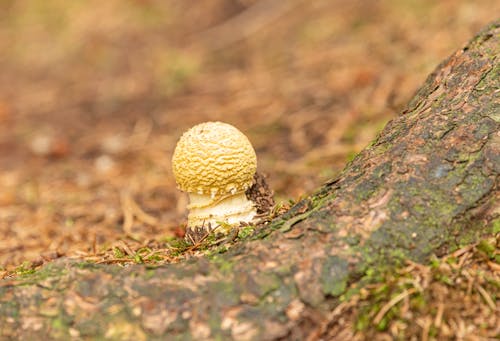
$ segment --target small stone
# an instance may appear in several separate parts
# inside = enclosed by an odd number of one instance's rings
[[[137,306],[132,309],[132,314],[137,317],[141,315],[142,311],[141,307]]]
[[[286,314],[288,318],[292,321],[295,321],[299,319],[303,312],[305,308],[305,306],[300,300],[296,299],[292,301],[291,301],[286,310]]]
[[[157,311],[153,314],[147,313],[143,313],[142,320],[142,325],[144,329],[149,331],[158,336],[163,334],[167,329],[170,324],[175,321],[177,317],[177,313],[165,310]]]
[[[94,165],[96,169],[99,173],[108,173],[112,171],[115,167],[115,163],[113,159],[108,155],[102,155],[95,159]]]
[[[30,149],[32,153],[38,156],[48,157],[62,157],[66,156],[69,152],[69,144],[66,138],[61,136],[55,136],[47,134],[35,136],[30,143]]]
[[[68,330],[71,337],[76,338],[80,337],[80,332],[76,329],[72,328],[68,328],[70,329]]]
[[[190,320],[189,325],[190,331],[194,339],[200,340],[204,339],[208,339],[211,333],[210,328],[208,325],[192,320]]]
[[[101,147],[104,152],[108,154],[117,155],[123,153],[126,149],[127,145],[127,141],[120,135],[113,135],[107,137],[103,139],[101,143]]]
[[[237,322],[233,325],[232,329],[231,334],[234,340],[242,340],[240,341],[248,340],[254,340],[257,333],[257,328],[252,324],[248,322]]]
[[[35,155],[44,156],[48,155],[50,151],[50,148],[52,141],[51,137],[47,135],[41,135],[33,138],[30,143],[30,148],[31,150]]]

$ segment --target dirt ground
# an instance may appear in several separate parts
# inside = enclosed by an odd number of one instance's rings
[[[187,197],[176,189],[171,169],[171,156],[177,140],[187,128],[199,122],[220,120],[235,125],[247,135],[256,149],[260,172],[265,173],[279,203],[297,200],[340,172],[348,160],[368,144],[391,118],[398,114],[429,73],[443,60],[500,12],[500,3],[495,0],[379,0],[322,0],[314,1],[238,0],[172,1],[140,0],[90,0],[86,2],[10,0],[0,2],[0,244],[0,276],[6,276],[20,267],[37,266],[63,255],[105,260],[120,253],[130,256],[139,250],[147,255],[174,236],[183,236]],[[169,258],[159,252],[157,260]]]

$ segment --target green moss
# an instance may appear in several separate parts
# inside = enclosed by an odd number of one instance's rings
[[[454,285],[453,281],[449,276],[442,274],[436,274],[435,279],[447,285],[452,286]]]
[[[213,253],[217,254],[221,254],[227,252],[229,250],[229,246],[227,245],[220,245],[216,247],[213,251]]]
[[[30,262],[25,261],[22,264],[15,268],[14,273],[17,275],[22,277],[23,276],[29,275],[35,273],[36,270],[33,268]]]
[[[243,240],[249,237],[254,233],[255,229],[255,227],[253,226],[246,226],[239,229],[238,234],[238,238],[241,240]]]
[[[216,253],[217,254],[212,254],[208,256],[208,258],[213,265],[223,274],[230,274],[232,271],[234,267],[234,263],[230,258],[229,260]]]
[[[57,339],[67,339],[68,335],[68,330],[73,322],[71,317],[60,312],[59,315],[51,320],[51,326],[52,328],[51,333],[51,337]]]
[[[175,248],[181,249],[186,248],[190,246],[188,242],[181,238],[171,238],[167,243],[170,247]]]
[[[324,206],[326,202],[334,199],[335,198],[335,194],[330,192],[327,188],[321,188],[321,189],[312,194],[311,196],[306,199],[302,202],[302,206],[307,208],[310,211],[316,211],[320,209]],[[308,212],[303,212],[306,213]]]
[[[482,252],[490,259],[494,259],[496,254],[497,247],[496,246],[496,241],[493,239],[489,240],[485,239],[482,239],[477,246],[477,249]]]
[[[495,234],[500,233],[500,219],[495,219],[491,224],[492,228],[490,229],[492,229],[492,233]]]
[[[256,286],[252,290],[261,298],[263,298],[271,292],[279,288],[282,283],[279,277],[272,273],[261,273],[254,275],[253,280]]]
[[[357,151],[351,150],[353,151],[348,152],[346,159],[346,162],[350,162],[354,160],[359,153]]]
[[[154,277],[156,273],[156,271],[153,271],[155,270],[150,268],[146,270],[144,276],[142,277],[146,280],[148,280]]]
[[[410,306],[414,309],[418,310],[422,310],[426,308],[427,304],[427,303],[423,295],[417,293],[413,295],[410,301]]]
[[[374,293],[375,296],[385,296],[389,294],[390,292],[390,286],[386,283],[379,286],[380,287],[375,288]]]
[[[115,258],[124,258],[125,256],[125,255],[118,247],[114,247],[113,250],[113,254]]]
[[[431,256],[430,265],[432,269],[437,269],[439,267],[440,263],[439,259],[434,255]]]
[[[149,247],[144,247],[137,250],[134,255],[129,257],[137,264],[142,264],[146,261],[150,263],[159,262],[163,260],[160,256],[153,252],[152,251]]]
[[[134,262],[137,264],[139,264],[143,263],[143,259],[142,258],[140,255],[136,253],[133,257]]]
[[[457,263],[457,258],[455,257],[451,256],[447,258],[446,261],[448,264],[452,265]]]
[[[85,269],[94,269],[99,266],[95,263],[87,261],[81,261],[83,262],[78,262],[73,264],[74,267],[80,269],[84,270]]]
[[[371,319],[371,317],[365,312],[366,313],[361,313],[358,315],[356,320],[355,327],[357,331],[361,331],[365,330],[369,327]]]
[[[55,318],[52,322],[51,324],[52,328],[59,330],[62,330],[67,328],[67,327],[64,323],[62,319],[58,318]]]
[[[396,315],[391,309],[381,320],[376,326],[376,329],[379,331],[384,331],[387,329],[389,322],[393,316],[391,315]]]
[[[174,239],[170,239],[167,243],[167,246],[170,247],[171,252],[170,250],[172,256],[175,257],[181,255],[191,246],[188,242],[183,239],[179,238],[172,238]]]
[[[23,265],[19,267],[16,273],[20,281],[19,285],[29,285],[38,283],[49,278],[57,278],[67,273],[66,269],[60,265],[55,263],[50,263],[38,269],[27,268],[29,263],[23,263]],[[52,288],[47,287],[48,290]]]

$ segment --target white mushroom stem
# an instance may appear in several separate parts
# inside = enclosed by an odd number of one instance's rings
[[[205,226],[208,231],[208,226],[216,230],[223,230],[227,227],[224,225],[236,225],[242,222],[250,222],[256,216],[256,210],[252,201],[248,200],[244,192],[240,192],[232,195],[230,194],[222,198],[215,199],[209,195],[205,195],[189,193],[190,203],[188,206],[189,211],[188,220],[188,227],[194,227]]]

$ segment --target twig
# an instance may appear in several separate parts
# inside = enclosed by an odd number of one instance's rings
[[[496,310],[496,308],[495,304],[492,299],[488,293],[481,285],[476,283],[476,288],[481,295],[484,299],[489,307],[494,311]]]
[[[470,245],[466,246],[453,252],[451,255],[453,257],[457,258],[467,252],[468,252],[474,248],[474,245]]]
[[[386,304],[382,307],[375,317],[373,321],[374,324],[377,325],[379,324],[385,315],[389,310],[403,299],[408,296],[416,292],[416,288],[412,288],[410,289],[405,291],[396,296],[392,299]]]
[[[187,251],[191,251],[195,250],[200,246],[201,246],[203,241],[210,235],[210,232],[207,232],[206,234],[202,236],[199,240],[190,247],[185,250]]]
[[[444,311],[444,305],[442,302],[438,303],[438,304],[436,316],[434,322],[435,327],[439,329],[441,327],[442,319]]]
[[[157,218],[150,215],[143,211],[140,207],[133,199],[130,193],[126,190],[122,191],[120,196],[121,200],[121,205],[124,217],[123,230],[128,234],[132,234],[131,230],[134,222],[134,217],[138,219],[139,221],[148,225],[156,225],[158,222]]]
[[[92,252],[94,256],[97,254],[97,236],[94,232],[92,242]]]
[[[140,221],[146,224],[151,225],[156,225],[158,222],[157,218],[154,217],[150,215],[143,211],[137,203],[130,196],[130,204],[133,211],[134,216]]]
[[[133,225],[134,217],[131,207],[130,202],[130,194],[126,191],[122,191],[120,196],[121,202],[121,207],[123,212],[124,220],[123,225],[123,229],[127,234],[131,234],[132,233],[131,229]]]
[[[120,240],[119,243],[122,248],[128,256],[133,256],[135,254],[127,244],[122,240]]]
[[[133,261],[133,259],[127,258],[114,258],[112,259],[106,259],[99,261],[96,262],[96,264],[106,264],[123,263],[132,263]]]

